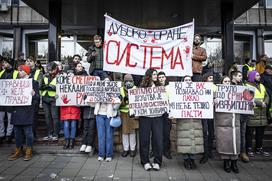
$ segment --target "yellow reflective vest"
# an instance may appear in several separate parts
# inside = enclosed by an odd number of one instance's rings
[[[18,71],[16,70],[14,70],[13,73],[13,79],[16,79],[18,75]],[[1,78],[5,71],[5,69],[1,71],[0,74],[0,78]]]
[[[129,112],[129,105],[127,104],[123,105],[121,105],[119,109],[120,112],[127,113]],[[121,89],[120,93],[123,99],[126,95],[125,96],[125,91],[124,87],[121,87]],[[137,87],[135,86],[131,89],[135,89]]]
[[[48,93],[48,96],[53,97],[55,97],[56,93],[56,91],[51,91],[53,90],[47,91],[49,90],[43,90],[41,94],[43,96],[47,95],[45,94]],[[48,79],[48,77],[44,77],[44,79],[43,79],[45,84],[48,85],[56,86],[56,78],[54,78],[49,84]]]
[[[249,73],[250,72],[256,69],[255,67],[252,67],[247,64],[244,64],[244,67],[245,65],[248,69],[247,76]]]
[[[255,89],[254,98],[255,100],[259,100],[264,101],[265,96],[266,94],[266,90],[263,84],[260,83],[260,90],[253,86],[249,84],[245,84],[248,86],[254,87]]]

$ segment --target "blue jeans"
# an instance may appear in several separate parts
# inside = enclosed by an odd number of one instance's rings
[[[77,120],[65,120],[64,123],[64,133],[65,139],[74,139],[76,134]]]
[[[108,117],[104,115],[97,115],[96,117],[96,121],[98,136],[98,156],[103,157],[112,157],[113,155],[113,129],[110,125],[110,118],[106,118]]]
[[[23,147],[24,136],[22,135],[24,134],[26,138],[26,143],[27,147],[31,147],[32,149],[33,145],[33,136],[32,125],[14,125],[14,129],[15,137],[16,147],[19,148]]]

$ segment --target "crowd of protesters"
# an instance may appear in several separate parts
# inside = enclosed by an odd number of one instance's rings
[[[0,144],[6,137],[7,142],[12,142],[12,134],[14,130],[16,148],[14,153],[9,156],[8,160],[15,160],[23,156],[26,161],[32,159],[33,140],[36,135],[39,106],[41,101],[47,127],[47,135],[42,139],[55,141],[59,139],[60,134],[64,132],[65,143],[63,149],[74,149],[79,121],[83,122],[82,144],[79,151],[89,153],[95,148],[96,134],[98,142],[98,161],[111,161],[113,157],[113,135],[114,129],[110,124],[110,119],[118,114],[121,118],[122,122],[121,130],[123,151],[121,157],[135,157],[137,152],[137,137],[135,133],[139,133],[139,151],[141,162],[145,170],[160,170],[164,156],[168,159],[172,159],[170,148],[170,133],[172,125],[172,116],[167,113],[149,116],[134,117],[129,115],[129,107],[128,90],[140,87],[148,87],[165,86],[167,91],[168,81],[164,72],[158,72],[153,69],[148,69],[140,82],[139,77],[128,74],[123,75],[123,84],[120,97],[116,97],[120,103],[95,103],[91,105],[79,107],[75,106],[56,106],[56,76],[61,75],[68,76],[77,75],[86,76],[91,75],[102,81],[111,81],[114,77],[112,73],[103,71],[103,59],[102,38],[97,34],[93,39],[94,45],[90,47],[86,56],[90,66],[88,74],[83,66],[79,55],[75,55],[65,68],[60,62],[50,62],[46,67],[46,73],[39,62],[30,56],[24,61],[21,53],[16,61],[10,58],[1,57],[1,66],[0,79],[33,79],[32,106],[0,106]],[[264,130],[271,121],[272,105],[272,65],[268,57],[264,55],[257,61],[247,58],[240,72],[236,61],[226,74],[220,76],[220,84],[229,85],[243,85],[255,88],[254,115],[245,115],[233,113],[214,113],[214,119],[176,119],[177,152],[183,154],[184,166],[188,170],[197,168],[196,160],[196,154],[202,154],[199,164],[204,164],[213,157],[214,140],[216,140],[216,148],[223,161],[223,167],[225,171],[239,173],[239,169],[237,163],[239,155],[243,162],[249,162],[254,155],[271,156],[263,148]],[[213,66],[210,62],[203,70],[202,62],[207,60],[206,50],[201,47],[201,35],[195,34],[192,63],[193,76],[186,76],[181,79],[185,82],[213,82],[214,76]],[[255,147],[252,141],[255,131]],[[7,126],[4,125],[4,118],[7,118]],[[24,153],[23,144],[25,140],[26,148]],[[213,90],[217,91],[214,83]],[[153,163],[149,160],[154,157]]]

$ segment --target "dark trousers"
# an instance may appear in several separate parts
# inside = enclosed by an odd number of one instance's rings
[[[212,151],[214,135],[214,120],[212,119],[202,119],[203,132],[204,146],[204,156],[207,156],[212,155]]]
[[[56,101],[48,103],[44,102],[43,101],[43,106],[45,114],[45,118],[47,126],[48,131],[48,135],[58,136],[59,130],[59,109],[56,105]]]
[[[96,121],[93,117],[93,119],[85,119],[84,122],[84,131],[83,140],[82,144],[89,146],[90,146],[94,147],[96,132]]]
[[[166,118],[164,118],[163,121],[163,153],[168,153],[172,152],[170,150],[171,147],[170,134],[172,126],[172,123],[170,119]]]
[[[15,125],[14,128],[15,137],[16,147],[19,148],[23,147],[24,138],[27,138],[25,139],[27,147],[31,147],[32,149],[33,145],[33,136],[32,125]]]
[[[241,138],[240,142],[241,140],[240,150],[241,148],[240,152],[242,153],[246,153],[246,130],[247,126],[246,126],[248,118],[248,116],[246,115],[241,114],[240,119],[240,140]]]
[[[154,163],[156,163],[160,165],[162,164],[163,142],[163,133],[162,135],[163,129],[163,118],[161,117],[140,117],[139,124],[139,134],[140,150],[140,154],[141,164],[143,164],[150,163],[149,158],[150,139],[151,133],[152,135],[151,142],[154,155]]]
[[[34,137],[37,137],[36,132],[37,124],[38,120],[38,116],[39,110],[40,99],[37,101],[35,101],[33,102],[34,106],[33,105],[34,109],[34,118],[32,126],[32,130],[33,130]]]
[[[263,140],[264,136],[265,126],[261,126],[255,127],[247,126],[246,131],[246,142],[247,148],[252,148],[252,145],[253,133],[255,130],[255,135],[256,149],[261,148],[262,148],[263,144]]]

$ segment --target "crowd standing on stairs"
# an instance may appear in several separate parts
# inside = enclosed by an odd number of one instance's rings
[[[96,76],[96,80],[107,81],[114,80],[114,74],[103,70],[103,45],[101,36],[97,35],[93,39],[94,45],[90,47],[87,54],[87,60],[90,64],[89,70],[84,70],[81,55],[74,55],[68,66],[64,66],[59,62],[51,62],[46,65],[46,71],[34,57],[30,56],[24,61],[22,53],[17,60],[1,56],[1,64],[0,79],[33,79],[32,102],[31,106],[0,106],[0,145],[4,142],[12,142],[12,135],[14,131],[15,145],[15,151],[9,156],[8,160],[15,160],[23,156],[25,161],[31,160],[33,151],[33,141],[37,135],[37,123],[39,107],[41,101],[47,128],[47,134],[42,140],[57,141],[63,131],[65,140],[63,149],[74,149],[76,136],[82,133],[77,133],[79,125],[83,125],[82,134],[82,142],[79,149],[80,152],[89,153],[97,149],[98,155],[98,161],[105,161],[110,162],[114,157],[114,130],[109,121],[119,115],[122,123],[120,131],[122,138],[122,157],[135,157],[139,149],[140,162],[146,171],[154,170],[158,171],[162,168],[163,158],[172,159],[171,148],[171,138],[170,134],[173,120],[171,111],[151,116],[136,116],[129,113],[129,99],[128,90],[139,88],[154,88],[158,86],[165,86],[167,93],[171,94],[168,87],[168,78],[166,74],[153,69],[147,69],[140,82],[139,77],[128,74],[122,75],[122,85],[120,96],[111,98],[118,100],[114,103],[96,103],[86,106],[56,106],[56,100],[58,96],[56,92],[57,76],[72,76],[76,75],[83,76]],[[225,75],[221,75],[220,85],[241,85],[255,88],[254,115],[249,115],[233,113],[214,113],[214,119],[176,119],[176,129],[171,132],[176,132],[177,144],[177,153],[182,153],[185,170],[197,169],[196,155],[201,154],[200,164],[205,164],[209,159],[213,159],[214,147],[214,139],[216,143],[216,149],[223,161],[222,167],[227,172],[239,173],[239,169],[237,164],[239,156],[243,162],[249,162],[251,157],[258,155],[269,157],[270,153],[265,150],[264,137],[265,129],[272,121],[272,65],[267,56],[263,55],[257,62],[248,58],[240,71],[236,61]],[[182,82],[214,82],[213,64],[209,65],[203,73],[202,63],[207,59],[206,50],[201,47],[201,36],[196,33],[194,41],[192,76],[187,75],[182,78]],[[216,93],[217,87],[214,83],[212,90]],[[255,131],[255,144],[253,144],[253,137]],[[214,106],[218,103],[214,98]],[[153,162],[150,157],[154,157]]]

